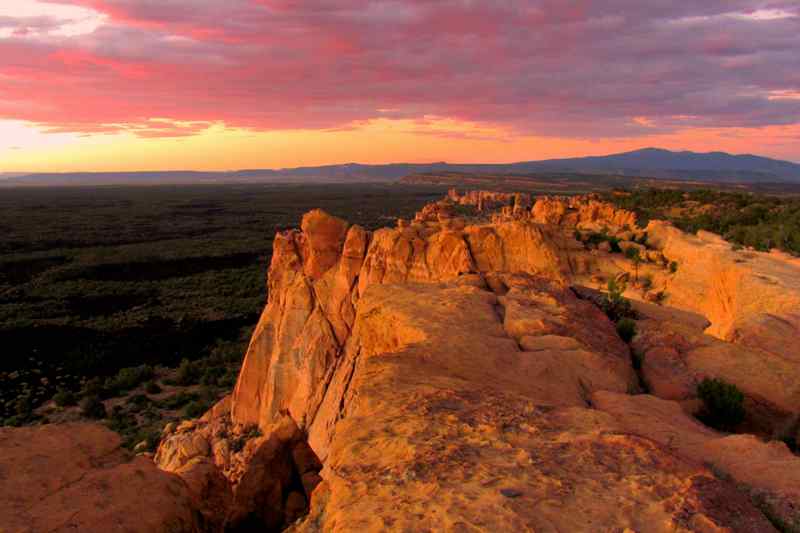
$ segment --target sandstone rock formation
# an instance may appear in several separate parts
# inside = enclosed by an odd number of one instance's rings
[[[775,340],[800,336],[800,262],[774,254],[732,250],[731,245],[713,234],[701,231],[697,236],[687,235],[664,221],[652,221],[647,226],[648,242],[662,251],[665,256],[681,265],[669,281],[667,288],[671,295],[671,305],[694,310],[706,316],[711,322],[710,334],[725,340],[762,346],[766,343],[770,350],[785,357],[799,357],[786,343]]]
[[[737,301],[713,274],[704,273],[678,286],[696,268],[711,268],[702,248],[709,238],[685,236],[651,222],[646,243],[633,215],[594,198],[540,198],[534,205],[519,195],[450,192],[447,199],[427,206],[411,221],[371,233],[317,210],[306,215],[300,229],[276,235],[269,273],[269,299],[250,343],[234,394],[201,419],[166,434],[155,459],[161,467],[182,475],[195,464],[215,466],[228,483],[229,496],[216,500],[228,528],[291,526],[293,531],[412,530],[711,531],[773,531],[773,523],[795,520],[800,498],[792,485],[799,462],[787,449],[746,436],[724,436],[689,418],[701,377],[721,377],[739,386],[746,394],[753,429],[765,432],[798,411],[795,362],[774,332],[797,339],[792,303],[798,290],[782,284],[783,296]],[[628,286],[640,313],[633,354],[580,284],[603,285],[610,278]],[[640,250],[643,265],[574,239],[574,231],[605,232]],[[735,290],[762,290],[760,274],[781,269],[765,266],[738,274]],[[461,220],[456,205],[480,207],[481,216]],[[741,458],[755,453],[763,472],[754,475]],[[719,271],[740,264],[721,253]],[[643,362],[639,375],[633,368],[634,355]],[[639,395],[642,385],[661,398]],[[198,486],[220,480],[208,474]],[[680,263],[676,273],[668,268],[669,260]],[[763,336],[754,345],[750,332]],[[754,262],[773,265],[759,255]]]
[[[537,199],[532,210],[532,216],[534,221],[544,224],[565,226],[575,228],[598,229],[607,228],[614,231],[623,230],[628,231],[636,226],[636,217],[633,212],[617,208],[611,204],[600,201],[593,194],[583,197],[551,197],[545,196]]]
[[[214,517],[202,514],[202,495],[196,493],[178,476],[161,471],[146,457],[130,458],[120,446],[120,439],[116,434],[97,424],[74,423],[20,428],[0,428],[0,531],[12,533],[71,532],[103,533],[113,531],[158,532],[196,532],[213,531]]]
[[[645,395],[630,396],[607,392],[598,392],[593,395],[593,402],[597,408],[612,415],[619,426],[626,431],[650,439],[696,461],[711,465],[718,474],[731,478],[754,497],[772,519],[787,525],[800,524],[800,460],[790,452],[784,443],[776,441],[765,443],[751,435],[725,436],[707,428],[687,416],[677,403]]]
[[[780,255],[738,251],[711,234],[687,235],[660,221],[638,228],[635,215],[593,197],[538,197],[512,193],[450,191],[445,199],[426,206],[411,220],[372,233],[318,210],[305,214],[299,229],[277,234],[268,277],[269,299],[254,332],[234,391],[199,419],[166,427],[154,460],[127,457],[109,432],[93,424],[0,430],[0,490],[11,496],[0,502],[0,531],[230,531],[474,531],[763,532],[800,525],[800,460],[781,442],[767,440],[782,426],[796,431],[800,414],[800,261]],[[697,408],[697,384],[707,376],[734,383],[746,396],[747,419],[740,429],[759,435],[726,435],[704,426],[691,416]],[[598,305],[608,280],[614,280],[635,303],[636,334],[628,345]],[[636,247],[642,261],[634,263],[619,250]]]

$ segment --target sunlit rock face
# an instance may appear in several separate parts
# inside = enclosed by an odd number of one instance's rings
[[[58,532],[77,531],[95,533],[111,531],[194,532],[206,531],[213,518],[203,515],[204,505],[199,495],[180,476],[158,469],[148,457],[131,457],[121,448],[119,436],[101,425],[88,423],[56,424],[19,428],[0,428],[0,530],[12,532]]]
[[[689,236],[660,221],[637,227],[635,215],[590,197],[532,199],[520,194],[451,191],[446,199],[425,207],[414,219],[372,233],[318,210],[305,214],[299,229],[277,234],[268,278],[269,298],[250,343],[234,393],[199,420],[170,430],[155,457],[161,467],[184,477],[195,492],[211,493],[228,530],[292,525],[298,531],[468,530],[657,531],[773,531],[770,519],[796,520],[800,497],[793,486],[800,463],[782,442],[766,444],[753,436],[721,434],[696,422],[697,384],[705,377],[718,377],[736,385],[745,394],[749,417],[744,428],[766,435],[800,411],[800,363],[786,338],[800,342],[797,314],[800,274],[798,261],[774,254],[735,253],[710,235]],[[608,279],[621,285],[637,310],[636,335],[626,344],[596,302]],[[613,236],[620,250],[581,237],[596,232]],[[750,453],[759,466],[752,470],[740,460]]]

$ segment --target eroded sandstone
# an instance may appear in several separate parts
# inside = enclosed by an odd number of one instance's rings
[[[306,214],[298,229],[277,234],[268,279],[269,299],[251,339],[235,391],[201,418],[166,430],[154,461],[166,472],[142,470],[155,487],[172,486],[169,509],[153,506],[152,530],[175,519],[188,531],[248,530],[339,531],[427,530],[456,531],[637,531],[760,532],[800,520],[800,460],[781,443],[765,441],[768,434],[800,412],[800,360],[787,339],[799,340],[800,262],[780,255],[736,252],[715,236],[689,236],[662,222],[639,228],[635,215],[593,197],[539,197],[515,193],[450,191],[447,198],[424,207],[415,218],[372,233],[318,210]],[[718,377],[736,385],[745,393],[749,418],[743,429],[760,435],[727,435],[705,427],[690,415],[697,406],[697,384],[705,377]],[[637,333],[628,346],[597,304],[611,279],[636,303]],[[111,471],[125,468],[110,447]],[[24,517],[27,499],[9,510]],[[636,248],[638,261],[620,251]],[[126,485],[116,497],[130,500]],[[86,515],[101,525],[105,516]]]

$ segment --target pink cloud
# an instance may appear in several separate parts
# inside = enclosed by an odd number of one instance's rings
[[[68,37],[46,34],[22,35],[30,21],[0,19],[0,27],[14,27],[19,34],[0,38],[0,117],[34,121],[56,131],[132,131],[140,136],[194,134],[196,128],[137,127],[158,116],[179,123],[208,124],[214,122],[251,129],[340,128],[355,122],[388,116],[414,119],[431,115],[505,127],[517,132],[585,138],[626,136],[678,130],[687,126],[752,127],[800,123],[800,100],[768,98],[777,91],[800,91],[800,8],[795,1],[711,0],[699,4],[630,0],[565,2],[548,0],[512,4],[450,0],[323,0],[307,2],[292,0],[60,0],[107,14],[107,22],[92,33]],[[760,20],[729,15],[776,9],[797,16]],[[691,123],[674,117],[695,116]]]

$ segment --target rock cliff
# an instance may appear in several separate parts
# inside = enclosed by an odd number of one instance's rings
[[[635,215],[590,197],[529,199],[512,194],[450,192],[445,200],[427,206],[412,220],[371,233],[317,210],[306,214],[299,229],[277,235],[269,275],[269,301],[254,333],[231,402],[164,439],[156,461],[171,472],[200,457],[215,462],[231,485],[234,503],[226,510],[229,530],[247,522],[243,515],[272,527],[293,523],[293,529],[336,531],[432,528],[436,530],[701,531],[771,531],[774,523],[797,521],[798,494],[776,472],[799,475],[800,461],[781,443],[766,444],[754,437],[724,436],[694,421],[697,383],[704,377],[721,377],[738,385],[748,397],[751,429],[764,435],[799,411],[796,381],[800,368],[772,330],[798,338],[791,315],[798,289],[786,285],[800,277],[793,262],[766,254],[752,254],[748,270],[733,256],[717,253],[715,270],[691,273],[710,268],[707,246],[723,246],[706,236],[688,236],[663,223],[638,228]],[[631,286],[625,294],[635,300],[639,332],[629,347],[585,290],[610,278]],[[640,263],[577,236],[594,232],[613,235],[622,250],[637,247]],[[753,452],[765,466],[760,474],[749,473],[735,454]],[[240,451],[231,450],[230,439],[251,430],[261,432]],[[648,304],[653,289],[636,288],[641,275],[670,296]],[[738,283],[721,290],[718,272],[737,268]],[[780,297],[766,277],[769,271],[781,273]],[[754,344],[748,332],[764,336]],[[638,395],[646,387],[654,396]],[[244,484],[255,475],[259,484]]]
[[[763,532],[800,525],[800,460],[781,441],[769,439],[780,428],[794,428],[800,409],[800,261],[778,255],[732,250],[724,241],[706,234],[690,236],[661,221],[638,227],[635,215],[590,197],[531,197],[522,194],[450,191],[445,199],[425,207],[413,220],[399,220],[396,227],[370,232],[318,210],[305,214],[299,228],[277,234],[268,275],[268,302],[255,329],[234,392],[199,419],[167,428],[154,460],[163,471],[141,467],[156,499],[167,485],[169,509],[152,508],[152,531],[173,522],[180,531],[269,531],[289,527],[294,531],[372,531],[395,530],[478,531]],[[698,382],[709,376],[735,384],[746,396],[747,420],[731,436],[706,427],[696,420]],[[633,302],[637,328],[630,342],[624,342],[603,308],[603,288],[612,279]],[[8,504],[22,527],[39,497]],[[117,458],[106,473],[127,467]]]

